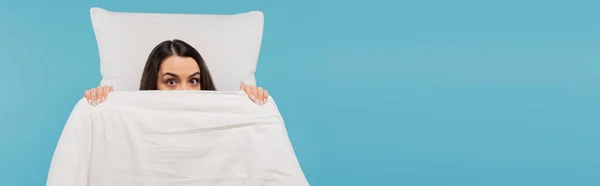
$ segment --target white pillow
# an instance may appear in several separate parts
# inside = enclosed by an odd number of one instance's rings
[[[102,80],[101,85],[113,85],[115,90],[138,90],[144,66],[148,56],[153,48],[162,41],[176,39],[180,39],[193,46],[203,57],[212,75],[217,90],[224,91],[232,91],[239,90],[240,80],[250,85],[256,85],[255,74],[262,38],[264,19],[263,13],[259,11],[252,11],[244,13],[229,15],[148,13],[112,12],[101,8],[93,7],[90,12],[93,28],[97,42],[99,51]]]

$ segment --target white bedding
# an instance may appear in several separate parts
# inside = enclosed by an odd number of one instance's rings
[[[288,137],[283,120],[272,97],[265,105],[257,105],[250,101],[245,92],[171,91],[140,91],[122,92],[116,91],[109,94],[105,102],[95,107],[90,105],[84,99],[80,100],[74,108],[62,132],[51,163],[47,182],[47,186],[216,186],[304,186],[309,185],[300,167]]]

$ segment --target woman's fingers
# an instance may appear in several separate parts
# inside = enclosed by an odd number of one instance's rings
[[[84,96],[88,102],[89,103],[94,106],[99,104],[106,100],[109,93],[113,91],[114,90],[112,86],[99,86],[96,88],[89,89],[85,91]]]
[[[89,89],[85,91],[84,96],[89,104],[91,104],[91,89],[90,91]]]
[[[108,86],[104,87],[102,94],[102,98],[101,100],[102,102],[105,101],[109,93],[110,92],[112,91],[112,87]]]
[[[100,104],[102,101],[103,94],[105,87],[103,86],[99,86],[96,91],[96,104]]]
[[[246,92],[246,93],[251,100],[257,104],[265,104],[268,99],[268,91],[261,87],[246,85],[242,82],[240,84],[240,89]]]
[[[257,90],[256,96],[257,94],[259,104],[263,104],[265,103],[264,99],[263,92],[264,91],[262,87],[258,87]]]
[[[252,95],[252,100],[253,98],[254,102],[258,104],[259,102],[259,100],[256,93],[257,92],[257,88],[255,86],[251,86],[250,94]]]
[[[252,87],[250,86],[245,86],[244,90],[247,94],[249,98],[253,101],[255,100],[255,98],[253,94],[252,93]]]
[[[263,93],[264,103],[266,103],[268,99],[269,96],[268,91],[269,90],[264,90]]]
[[[91,100],[91,105],[96,105],[96,99],[97,93],[95,92],[97,92],[96,88],[92,88],[90,91],[91,97],[90,102]]]

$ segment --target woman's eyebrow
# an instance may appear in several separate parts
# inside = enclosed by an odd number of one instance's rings
[[[163,76],[170,75],[168,76],[172,76],[178,78],[179,78],[179,76],[175,74],[170,72],[167,72],[163,74]]]
[[[200,72],[196,72],[194,73],[189,76],[190,78],[196,76],[196,75],[200,75]]]

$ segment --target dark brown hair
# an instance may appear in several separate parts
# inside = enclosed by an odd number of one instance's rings
[[[183,41],[175,39],[176,40],[170,40],[164,41],[159,44],[153,49],[148,58],[142,75],[140,86],[140,90],[157,90],[157,84],[158,72],[160,71],[160,67],[163,61],[168,57],[174,55],[182,57],[190,57],[194,59],[197,63],[200,69],[200,82],[201,90],[216,90],[210,73],[202,57],[197,50],[196,50],[191,46]]]

